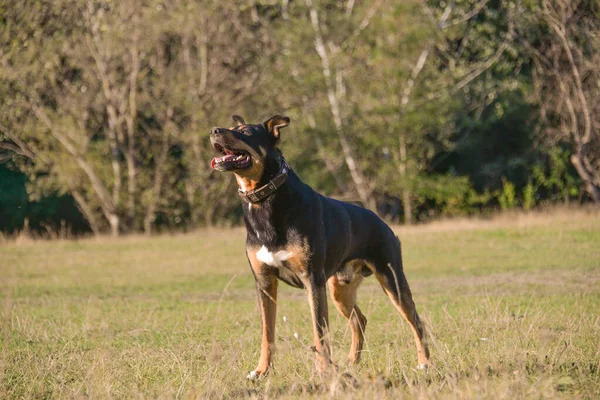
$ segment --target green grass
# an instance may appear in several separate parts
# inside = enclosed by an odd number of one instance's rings
[[[600,390],[600,213],[565,210],[548,214],[514,215],[489,221],[448,221],[420,227],[397,229],[403,245],[405,269],[419,311],[431,331],[433,367],[426,373],[416,370],[416,353],[410,330],[372,277],[359,290],[359,304],[369,320],[362,363],[353,369],[344,364],[351,336],[344,319],[330,306],[333,355],[340,372],[325,383],[315,377],[309,311],[304,292],[280,284],[277,326],[277,349],[274,374],[254,384],[244,379],[258,360],[260,328],[253,279],[244,255],[245,230],[203,230],[187,235],[90,239],[75,241],[42,241],[20,240],[0,243],[0,398],[109,398],[154,397],[201,398],[268,397],[397,398],[401,397],[466,398],[599,398]]]

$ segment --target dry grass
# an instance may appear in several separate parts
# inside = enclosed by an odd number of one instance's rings
[[[571,207],[565,206],[558,206],[532,210],[533,211],[514,210],[491,214],[486,217],[478,216],[450,218],[433,221],[423,225],[401,226],[394,227],[399,232],[458,232],[466,230],[484,230],[504,228],[525,228],[558,225],[575,225],[581,228],[593,228],[600,215],[600,208],[593,206],[583,207],[575,206]]]
[[[258,359],[260,322],[256,308],[253,281],[244,256],[244,229],[199,231],[186,235],[90,239],[74,241],[11,240],[0,243],[0,341],[0,398],[128,398],[132,397],[201,398],[273,397],[282,398],[409,398],[596,398],[600,396],[600,214],[592,210],[557,210],[541,213],[500,216],[487,220],[443,221],[420,227],[397,228],[403,244],[406,271],[420,313],[426,320],[434,343],[431,355],[434,366],[426,373],[415,370],[416,358],[411,333],[372,278],[366,281],[359,293],[359,303],[368,319],[366,351],[361,365],[353,369],[343,364],[351,337],[345,322],[330,306],[333,349],[339,370],[325,383],[314,375],[309,313],[304,292],[281,286],[278,314],[276,368],[273,374],[256,384],[244,380]]]

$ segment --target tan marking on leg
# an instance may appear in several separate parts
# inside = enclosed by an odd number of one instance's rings
[[[355,273],[355,266],[352,262],[348,262],[339,270],[334,274],[339,285],[344,285],[353,282],[356,276]]]
[[[396,308],[409,324],[413,332],[417,352],[418,362],[420,366],[429,364],[429,355],[430,357],[425,331],[417,312],[409,286],[403,273],[398,277],[392,269],[396,282],[388,282],[388,279],[374,270],[376,276],[384,290]],[[401,293],[398,299],[397,292]]]
[[[255,370],[259,375],[264,374],[270,368],[272,361],[272,354],[274,353],[275,341],[275,329],[276,311],[277,291],[278,281],[273,275],[266,278],[267,282],[263,283],[259,289],[259,296],[258,300],[261,313],[261,325],[262,329],[261,342],[261,352],[258,364]]]
[[[336,274],[329,278],[328,283],[330,290],[330,295],[336,308],[349,322],[352,334],[352,342],[348,357],[349,363],[359,363],[364,341],[364,332],[366,328],[367,319],[362,313],[356,304],[356,297],[358,288],[364,277],[359,273],[355,273],[355,268],[351,265],[346,265],[342,279]],[[349,267],[352,271],[353,278],[350,283],[345,283],[349,272]]]
[[[259,361],[256,369],[248,375],[251,379],[264,374],[268,371],[272,363],[272,355],[274,351],[275,343],[275,328],[278,282],[273,270],[261,262],[256,257],[256,249],[247,249],[248,258],[255,275],[258,299],[258,304],[261,316],[261,351]]]

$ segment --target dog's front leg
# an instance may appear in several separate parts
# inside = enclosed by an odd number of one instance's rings
[[[316,363],[317,369],[320,374],[324,373],[331,363],[331,351],[329,342],[328,319],[328,312],[326,286],[323,277],[323,282],[318,279],[311,279],[306,286],[308,294],[308,299],[313,321],[314,345],[316,353]]]
[[[256,275],[256,284],[258,299],[258,304],[261,315],[261,328],[262,332],[261,339],[261,349],[260,358],[256,369],[250,372],[248,378],[253,380],[267,373],[271,366],[273,353],[275,344],[275,328],[276,312],[277,290],[278,281],[274,275]]]

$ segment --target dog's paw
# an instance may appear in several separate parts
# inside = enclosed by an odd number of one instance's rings
[[[258,380],[262,377],[266,375],[266,371],[264,372],[253,370],[247,376],[247,380],[252,381],[256,381]]]
[[[425,370],[425,372],[428,368],[428,364],[424,363],[422,364],[418,364],[417,369],[420,370]]]

